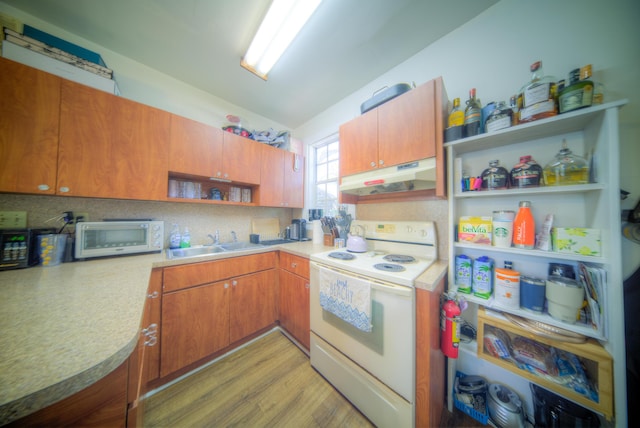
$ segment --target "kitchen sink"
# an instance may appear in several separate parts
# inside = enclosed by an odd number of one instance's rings
[[[213,254],[226,252],[227,251],[219,246],[196,246],[187,248],[167,249],[166,251],[168,259],[173,259],[193,257]]]
[[[248,242],[232,242],[228,243],[218,244],[219,247],[227,251],[234,251],[247,249],[260,248],[264,247],[264,245]]]
[[[204,245],[186,248],[166,249],[167,259],[178,259],[202,256],[249,249],[266,247],[264,245],[247,242],[230,242],[226,243],[207,246]]]

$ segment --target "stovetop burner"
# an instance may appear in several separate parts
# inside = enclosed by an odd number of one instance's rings
[[[387,272],[401,272],[405,270],[405,267],[402,266],[397,264],[391,263],[379,263],[372,266],[376,269]]]
[[[394,254],[391,254],[384,256],[383,259],[390,262],[399,263],[412,263],[416,261],[415,257],[407,255]]]
[[[329,257],[342,260],[352,260],[356,258],[356,256],[350,253],[346,252],[332,252],[328,254],[328,258]]]

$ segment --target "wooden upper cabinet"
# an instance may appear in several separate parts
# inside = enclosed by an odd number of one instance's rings
[[[58,162],[58,195],[149,200],[166,200],[170,125],[170,114],[111,94],[69,81],[63,80],[61,90],[60,138]]]
[[[284,206],[291,208],[303,208],[304,204],[304,156],[290,152],[285,152],[284,157],[284,164],[283,169],[284,175],[283,196]]]
[[[222,168],[216,176],[219,178],[226,179],[236,182],[248,184],[260,184],[262,147],[262,143],[227,132],[223,132],[223,140],[224,144],[223,155],[223,164]]]
[[[304,158],[300,155],[263,144],[262,153],[262,161],[259,200],[259,205],[264,206],[298,208],[302,208],[304,203]]]
[[[442,131],[442,126],[436,126],[436,80],[432,80],[389,101],[340,126],[340,177],[384,167],[397,165],[417,160],[436,156],[436,145],[437,133]]]
[[[340,144],[340,176],[346,176],[365,171],[377,168],[378,164],[378,143],[377,130],[378,116],[377,109],[374,109],[340,126],[339,130]]]
[[[42,194],[54,194],[56,189],[56,180],[58,145],[60,102],[60,87],[62,79],[58,77],[0,57],[0,123],[0,191]]]
[[[190,119],[175,115],[171,115],[171,130],[169,160],[169,171],[171,172],[201,176],[214,176],[217,172],[222,170],[223,142],[223,130]]]
[[[284,168],[284,159],[285,151],[275,148],[263,143],[262,152],[259,203],[262,206],[282,207],[283,201],[284,176],[283,172]]]
[[[378,107],[378,145],[379,167],[390,166],[436,156],[435,98],[435,84],[432,80]]]

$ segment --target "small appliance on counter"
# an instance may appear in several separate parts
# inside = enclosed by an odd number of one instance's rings
[[[14,269],[25,268],[39,264],[39,258],[37,244],[39,235],[46,234],[56,233],[56,228],[25,228],[23,229],[4,229],[0,230],[0,271]]]
[[[291,240],[298,241],[307,240],[306,233],[306,219],[292,219],[292,223],[289,227],[289,235],[287,238]]]
[[[77,224],[76,229],[75,254],[76,259],[84,259],[102,257],[139,254],[141,253],[162,252],[164,244],[164,221],[140,220],[125,220],[94,222],[82,222]]]

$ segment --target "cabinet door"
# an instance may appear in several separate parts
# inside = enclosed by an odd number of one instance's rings
[[[58,162],[58,193],[63,195],[148,200],[166,200],[170,122],[169,113],[156,109],[82,85],[64,80],[61,93],[60,138]]]
[[[143,364],[144,368],[143,372],[142,393],[146,393],[145,387],[147,383],[158,378],[160,373],[160,339],[161,317],[162,287],[162,269],[153,269],[151,273],[150,282],[147,298],[147,305],[142,326],[148,333],[145,337],[144,341],[146,345],[145,356]]]
[[[340,176],[346,176],[361,172],[370,170],[378,167],[378,161],[377,110],[376,108],[340,126],[339,130],[340,144]]]
[[[231,180],[235,182],[250,184],[260,184],[262,144],[244,137],[239,136],[228,132],[223,132],[224,149],[223,156],[224,164],[219,178]]]
[[[309,280],[280,268],[279,295],[280,325],[292,335],[299,342],[308,349],[310,348],[310,318],[309,295]]]
[[[222,167],[223,137],[221,129],[175,115],[171,115],[171,125],[170,148],[168,163],[170,172],[180,173],[206,177],[214,176]]]
[[[162,311],[161,350],[161,366],[160,375],[163,377],[216,352],[229,345],[229,282],[222,281],[214,283],[166,294],[163,295]]]
[[[284,179],[285,155],[284,151],[265,144],[262,146],[261,172],[259,194],[259,205],[266,206],[279,207],[283,206],[283,189],[285,185]]]
[[[304,158],[300,155],[290,152],[284,152],[284,162],[283,169],[284,173],[283,188],[283,196],[284,206],[291,208],[303,208],[304,204]]]
[[[60,78],[55,76],[0,57],[0,110],[0,191],[26,193],[55,194],[58,145],[60,102]]]
[[[435,82],[432,80],[378,107],[378,137],[379,163],[380,167],[396,165],[417,160],[436,156],[436,150],[435,101]]]
[[[233,343],[275,323],[277,318],[276,297],[276,269],[264,271],[231,279],[230,326],[230,342]]]

